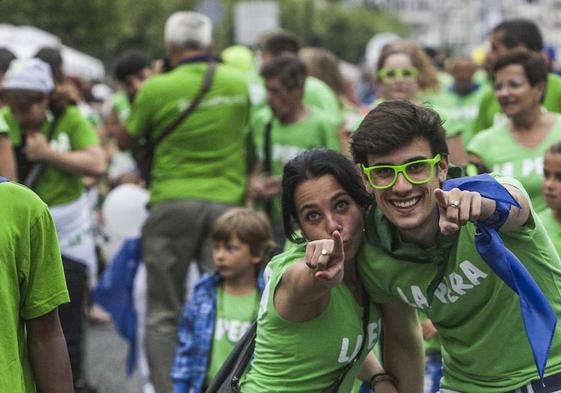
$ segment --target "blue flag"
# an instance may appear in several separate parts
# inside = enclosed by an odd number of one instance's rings
[[[127,340],[129,344],[129,348],[127,358],[127,374],[130,375],[136,367],[138,355],[137,350],[137,317],[134,305],[133,290],[133,286],[136,273],[141,260],[141,243],[140,239],[131,239],[125,241],[119,251],[103,273],[93,294],[94,300],[110,313],[114,324],[119,334]]]
[[[479,176],[452,179],[445,182],[442,189],[448,191],[454,188],[480,193],[482,197],[495,200],[497,207],[495,213],[488,219],[483,222],[475,222],[477,230],[475,238],[475,244],[478,252],[491,269],[519,296],[522,316],[527,337],[531,348],[538,373],[542,382],[557,321],[557,316],[545,296],[523,264],[511,251],[507,249],[497,231],[504,223],[508,217],[511,205],[521,208],[517,200],[499,183],[491,175],[484,174]]]

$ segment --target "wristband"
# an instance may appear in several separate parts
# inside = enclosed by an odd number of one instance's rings
[[[373,389],[378,382],[386,381],[391,382],[395,385],[397,381],[394,377],[389,374],[384,372],[385,373],[377,373],[372,376],[369,381],[369,386]]]

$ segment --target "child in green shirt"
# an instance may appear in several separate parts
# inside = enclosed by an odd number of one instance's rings
[[[561,254],[561,142],[557,142],[550,147],[546,152],[544,156],[542,190],[544,199],[548,208],[541,212],[539,216],[547,231],[558,253]]]
[[[216,376],[222,364],[239,339],[243,336],[257,316],[260,296],[263,289],[263,283],[259,274],[261,266],[268,256],[273,247],[272,230],[268,221],[263,214],[244,208],[234,208],[221,215],[215,223],[212,234],[213,244],[213,258],[218,271],[212,275],[205,275],[197,282],[184,311],[178,333],[179,341],[171,374],[174,384],[174,393],[203,392]]]

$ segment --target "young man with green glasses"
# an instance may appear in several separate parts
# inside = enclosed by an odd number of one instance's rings
[[[364,173],[367,178],[370,185],[376,189],[384,189],[392,187],[396,183],[398,175],[402,173],[406,180],[413,184],[422,184],[430,182],[433,178],[435,165],[441,161],[441,157],[438,153],[433,159],[414,159],[401,165],[384,164],[367,167],[361,164]]]
[[[514,179],[494,174],[449,180],[448,149],[440,118],[432,110],[403,101],[385,101],[370,112],[353,135],[352,152],[372,188],[374,199],[366,224],[367,241],[359,256],[359,275],[371,297],[382,303],[402,302],[425,313],[437,329],[441,339],[444,369],[441,384],[441,393],[561,392],[561,327],[554,324],[561,314],[561,263],[522,186]],[[386,357],[384,368],[391,374],[399,365]],[[537,321],[532,317],[543,312],[544,318]],[[539,381],[545,367],[544,385]],[[529,316],[527,307],[537,312]]]

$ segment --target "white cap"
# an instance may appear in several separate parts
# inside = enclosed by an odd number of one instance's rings
[[[180,11],[172,14],[166,21],[164,35],[165,42],[181,45],[187,43],[197,43],[202,49],[210,46],[212,39],[212,24],[210,19],[206,15],[195,12],[187,11]]]
[[[12,61],[4,77],[2,85],[3,90],[26,90],[40,92],[46,94],[50,93],[54,88],[54,84],[50,66],[45,62],[36,58],[28,59],[16,59]]]

